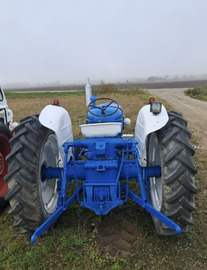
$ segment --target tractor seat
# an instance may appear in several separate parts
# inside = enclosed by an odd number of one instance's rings
[[[86,124],[85,124],[78,126],[81,128],[81,132],[86,138],[101,137],[115,137],[122,132],[122,126],[123,124],[119,122],[106,122],[102,123]]]

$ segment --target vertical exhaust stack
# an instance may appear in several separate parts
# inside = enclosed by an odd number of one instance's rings
[[[89,77],[87,80],[87,84],[85,86],[85,90],[86,102],[86,106],[88,106],[91,101],[90,98],[91,100],[92,92],[92,88],[91,87]]]

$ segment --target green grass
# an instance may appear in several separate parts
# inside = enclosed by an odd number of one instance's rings
[[[45,98],[49,98],[68,97],[85,96],[85,92],[82,90],[78,91],[71,92],[69,91],[67,92],[20,92],[22,93],[16,92],[6,92],[5,95],[7,99],[20,99]],[[119,96],[138,97],[146,103],[148,103],[149,98],[149,94],[146,92],[140,89],[131,89],[129,90],[127,89],[119,91],[117,90],[111,90],[111,88],[101,89],[103,88],[100,88],[93,90],[94,94],[98,97],[99,97],[111,95],[115,95],[115,97]]]
[[[95,238],[98,232],[95,230],[91,232],[88,229],[90,222],[100,223],[101,221],[95,214],[88,210],[74,204],[71,208],[64,213],[53,230],[45,235],[41,236],[35,245],[30,244],[30,238],[28,234],[19,234],[12,226],[12,220],[5,211],[0,217],[0,226],[1,230],[0,235],[0,269],[30,269],[34,270],[43,269],[111,269],[123,269],[123,266],[126,265],[127,259],[118,258],[114,264],[113,259],[106,254],[102,257],[99,251],[95,246]]]
[[[193,98],[204,101],[207,101],[207,87],[198,87],[190,89],[189,89],[185,91],[185,94]]]
[[[83,96],[85,95],[84,91],[79,91],[73,92],[67,91],[69,92],[29,92],[25,93],[11,92],[6,92],[5,95],[7,99],[17,99],[34,98],[40,98],[55,97],[53,98],[60,97],[64,97],[79,96]]]

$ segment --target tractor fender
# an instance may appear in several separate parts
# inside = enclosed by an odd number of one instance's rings
[[[137,148],[138,148],[139,155],[140,157],[139,162],[141,166],[147,166],[146,159],[146,153],[147,149],[146,148],[147,142],[147,138],[149,134],[154,132],[160,129],[166,125],[169,119],[168,113],[167,112],[164,106],[162,104],[162,108],[161,113],[160,113],[156,115],[151,112],[150,111],[150,105],[144,105],[146,106],[142,107],[138,114],[136,122],[135,131],[135,138],[138,142]]]
[[[57,138],[59,149],[61,156],[63,162],[64,158],[64,148],[61,146],[67,141],[72,142],[73,140],[73,136],[71,120],[69,115],[67,111],[63,108],[59,106],[53,105],[47,105],[41,112],[39,116],[39,120],[41,124],[49,129],[53,130]],[[70,153],[69,151],[69,157],[72,152]]]

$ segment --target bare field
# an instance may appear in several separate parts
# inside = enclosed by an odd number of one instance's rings
[[[151,89],[172,88],[190,88],[203,86],[207,86],[207,80],[181,80],[179,81],[162,81],[142,82],[136,82],[138,83],[133,82],[123,83],[125,82],[119,83],[114,83],[119,90],[124,89],[132,89],[136,88],[143,89]],[[72,85],[54,86],[37,87],[15,88],[8,88],[4,90],[10,92],[29,91],[35,91],[39,92],[43,91],[47,92],[58,91],[63,91],[84,90],[85,85],[81,84],[76,84]],[[93,84],[93,89],[97,89],[100,85],[96,84]]]
[[[207,166],[207,151],[203,144],[207,137],[197,127],[197,122],[202,124],[202,118],[197,119],[199,115],[192,116],[193,105],[189,106],[189,115],[185,109],[189,104],[189,100],[182,96],[180,91],[174,102],[162,92],[154,90],[153,94],[157,95],[169,102],[168,108],[176,110],[184,114],[189,122],[192,135],[192,143],[196,149],[195,162],[198,172],[196,179],[196,183],[199,193],[196,197],[197,210],[194,216],[194,224],[189,235],[181,237],[164,238],[157,235],[154,228],[151,217],[146,211],[131,201],[127,204],[112,211],[102,218],[98,217],[89,210],[81,208],[76,204],[63,214],[53,230],[39,239],[37,245],[29,245],[29,235],[20,235],[12,226],[12,218],[5,213],[0,217],[0,265],[5,269],[100,269],[109,269],[113,270],[126,269],[161,269],[165,270],[180,269],[207,269],[207,236],[206,232],[207,216],[207,180],[206,176]],[[122,105],[126,117],[130,117],[133,123],[126,129],[125,133],[133,133],[138,110],[146,103],[148,95],[142,97],[135,92],[128,91],[123,93],[107,94],[107,96],[115,99]],[[34,99],[8,99],[9,106],[14,111],[15,121],[32,114],[38,114],[45,105],[52,103],[53,99],[47,98],[36,98]],[[70,114],[73,125],[74,135],[80,137],[79,125],[85,123],[86,114],[85,97],[73,97],[59,98],[60,103]],[[202,108],[200,113],[204,113]]]

